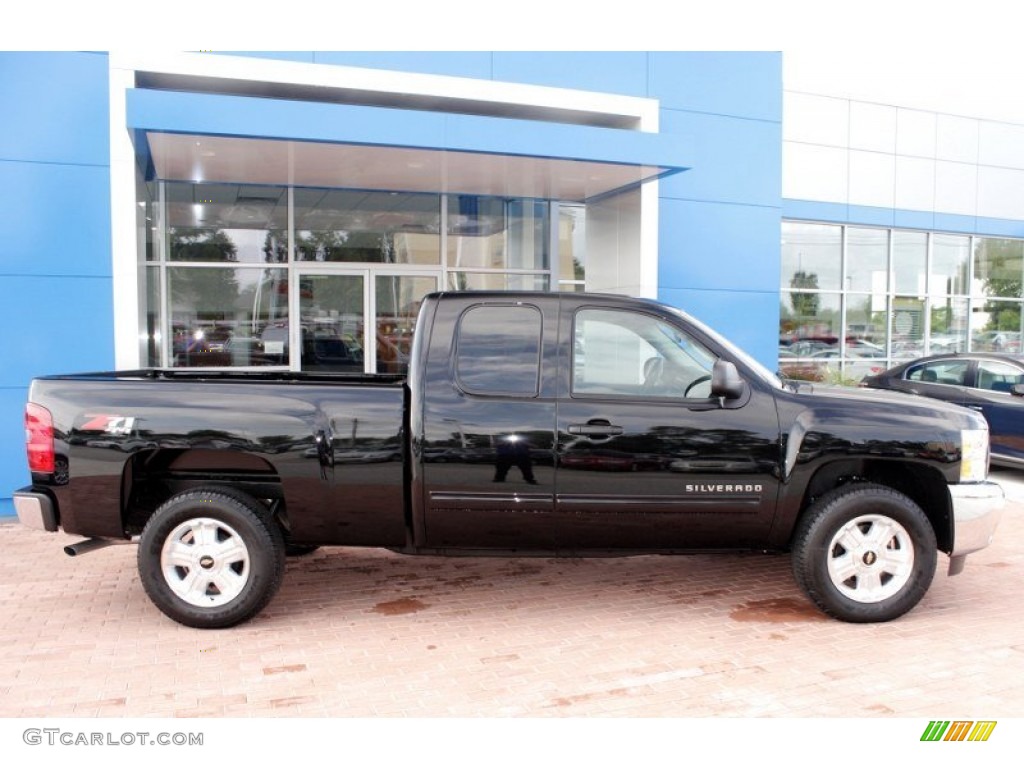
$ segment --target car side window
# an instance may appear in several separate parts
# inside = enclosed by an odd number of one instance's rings
[[[572,370],[572,394],[577,395],[693,398],[710,396],[710,375],[716,358],[710,351],[683,331],[655,317],[633,312],[612,310],[582,309],[575,316]]]
[[[965,384],[969,362],[965,360],[944,360],[940,361],[934,361],[909,368],[904,376],[907,380],[912,381],[960,386]]]
[[[469,309],[461,317],[458,330],[455,365],[456,378],[462,390],[471,394],[528,397],[537,397],[539,390],[542,317],[538,308],[527,305],[504,306],[500,305],[480,305]]]
[[[992,391],[1010,393],[1014,385],[1024,383],[1024,372],[1012,364],[996,361],[980,361],[978,365],[978,388]]]

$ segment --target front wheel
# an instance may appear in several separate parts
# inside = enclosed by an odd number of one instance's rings
[[[925,594],[934,576],[937,546],[933,528],[919,506],[905,495],[882,485],[859,483],[833,490],[814,503],[799,523],[793,542],[793,569],[795,578],[808,597],[826,613],[840,620],[860,623],[890,621],[911,610]]]
[[[224,628],[246,621],[260,611],[276,593],[283,577],[285,560],[283,536],[259,502],[238,492],[201,489],[178,494],[163,504],[148,521],[140,538],[138,564],[141,580],[149,597],[162,612],[179,623],[196,628]]]

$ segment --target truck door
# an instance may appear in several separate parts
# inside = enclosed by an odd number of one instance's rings
[[[572,343],[564,346],[557,411],[557,460],[556,505],[559,548],[571,550],[692,549],[757,545],[766,538],[774,512],[778,487],[779,429],[774,397],[762,382],[750,382],[743,398],[723,403],[710,396],[710,378],[717,354],[676,317],[600,304],[591,306],[564,299],[560,333]]]
[[[539,297],[537,303],[484,295],[477,299],[441,302],[430,337],[423,389],[422,435],[418,448],[422,481],[414,483],[414,493],[420,494],[424,512],[416,538],[431,547],[482,549],[553,549],[555,388],[557,316],[557,299]],[[546,305],[551,313],[550,320],[541,309]]]

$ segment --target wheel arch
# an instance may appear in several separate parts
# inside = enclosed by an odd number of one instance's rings
[[[869,482],[885,486],[904,494],[920,507],[934,530],[938,549],[948,554],[952,551],[954,539],[952,503],[945,478],[941,472],[935,468],[918,462],[856,459],[830,462],[818,468],[811,477],[803,494],[799,507],[799,512],[790,531],[788,546],[791,550],[800,521],[819,498],[837,488],[856,482]]]
[[[286,533],[288,524],[281,479],[274,465],[263,457],[248,452],[195,448],[180,449],[157,449],[136,453],[125,465],[121,489],[121,513],[123,530],[130,536],[139,534],[155,511],[172,496],[198,488],[221,488],[228,492],[236,490],[263,503]]]

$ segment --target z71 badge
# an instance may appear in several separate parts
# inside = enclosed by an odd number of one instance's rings
[[[79,427],[79,431],[88,432],[100,432],[112,435],[130,435],[135,427],[136,417],[102,414],[98,415],[86,414],[87,421]]]

